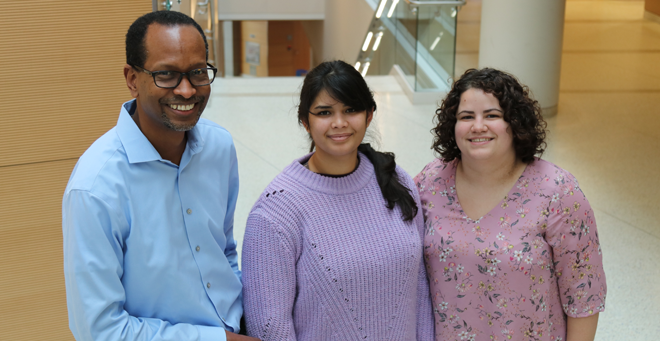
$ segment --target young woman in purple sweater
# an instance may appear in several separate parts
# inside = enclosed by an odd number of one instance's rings
[[[431,303],[422,252],[423,222],[419,197],[411,177],[394,163],[394,154],[378,152],[361,142],[377,108],[372,94],[362,76],[350,65],[340,60],[320,64],[306,76],[301,92],[297,119],[310,135],[312,142],[311,153],[293,161],[269,185],[255,204],[248,218],[242,254],[245,315],[249,335],[267,340],[433,340],[434,327]]]

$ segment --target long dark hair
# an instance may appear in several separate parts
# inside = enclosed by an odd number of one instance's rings
[[[376,111],[376,105],[372,93],[360,73],[352,66],[340,60],[321,63],[306,75],[300,95],[300,103],[298,107],[298,122],[302,125],[309,125],[309,110],[319,93],[324,90],[334,99],[358,111]],[[401,183],[396,173],[395,155],[393,153],[376,151],[368,143],[358,146],[358,151],[364,154],[374,166],[377,181],[389,209],[393,209],[397,204],[400,208],[404,221],[410,221],[417,215],[418,208],[408,188]],[[315,146],[312,139],[310,152],[314,150]]]

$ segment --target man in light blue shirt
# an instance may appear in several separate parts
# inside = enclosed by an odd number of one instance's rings
[[[216,70],[206,63],[208,46],[201,28],[190,18],[178,12],[154,12],[137,19],[130,28],[126,37],[127,63],[124,68],[127,85],[134,99],[122,104],[117,125],[96,141],[80,158],[71,176],[63,198],[64,266],[70,329],[77,340],[257,340],[238,335],[242,313],[241,277],[237,262],[236,242],[233,237],[233,218],[238,192],[237,160],[232,138],[225,129],[200,117],[208,99]]]

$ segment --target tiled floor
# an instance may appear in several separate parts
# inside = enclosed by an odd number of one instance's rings
[[[643,20],[643,1],[569,1],[567,3],[561,79],[561,91],[558,115],[549,119],[549,146],[544,158],[570,171],[577,177],[595,210],[603,249],[609,288],[607,310],[600,317],[597,340],[658,340],[660,333],[660,220],[660,81],[660,24]],[[235,222],[235,235],[240,245],[248,212],[257,197],[270,180],[295,158],[306,153],[309,144],[303,129],[296,122],[297,93],[301,83],[301,78],[275,78],[245,79],[218,79],[214,85],[212,101],[204,116],[221,124],[233,134],[239,159],[241,187]],[[378,108],[373,126],[381,141],[381,149],[395,152],[399,164],[413,176],[432,159],[430,131],[435,105],[412,105],[391,76],[377,76],[366,79],[375,92]],[[470,1],[459,13],[457,74],[478,64],[480,1]]]

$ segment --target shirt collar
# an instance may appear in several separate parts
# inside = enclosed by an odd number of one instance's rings
[[[193,155],[199,153],[202,149],[204,145],[204,140],[199,130],[199,124],[202,123],[200,118],[196,125],[190,130],[186,132],[187,136],[187,146],[191,151]]]
[[[134,99],[126,102],[122,105],[117,125],[117,132],[120,140],[126,152],[129,163],[137,163],[161,160],[161,157],[157,151],[137,126],[132,117],[136,109],[136,100]]]
[[[158,152],[144,135],[136,124],[132,117],[136,109],[136,100],[134,99],[123,103],[117,124],[117,132],[120,140],[126,152],[129,163],[137,163],[163,160]],[[190,149],[193,155],[198,153],[203,149],[204,141],[199,134],[199,128],[196,126],[187,133],[187,149]]]

